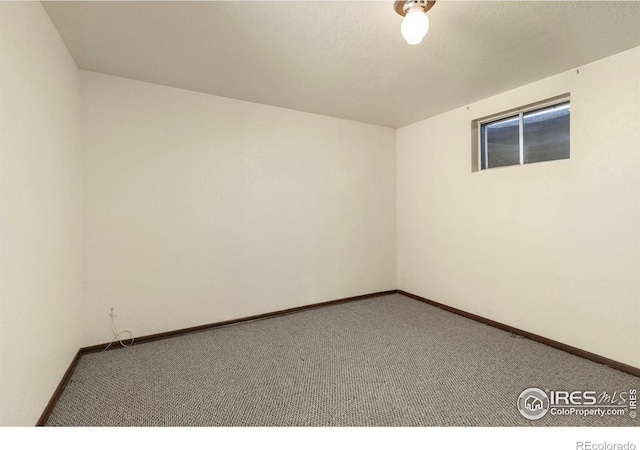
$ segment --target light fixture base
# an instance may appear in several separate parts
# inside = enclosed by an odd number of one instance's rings
[[[394,2],[394,8],[397,13],[402,16],[405,16],[408,9],[414,6],[419,6],[423,7],[425,13],[433,7],[436,2],[435,0],[398,0]]]

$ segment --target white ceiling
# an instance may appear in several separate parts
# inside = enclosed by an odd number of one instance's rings
[[[392,1],[306,1],[90,2],[44,2],[45,7],[76,62],[81,69],[276,106],[393,127],[399,127],[640,45],[640,2],[484,1],[438,1],[429,13],[431,28],[421,45],[407,46],[400,34],[401,17],[395,13]]]

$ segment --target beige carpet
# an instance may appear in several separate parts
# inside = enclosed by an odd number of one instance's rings
[[[534,387],[551,390],[589,390],[612,393],[640,389],[640,379],[607,367],[513,335],[396,294],[230,326],[116,350],[84,355],[46,425],[53,426],[639,426],[640,421],[627,416],[557,416],[550,413],[535,422],[522,417],[515,404],[524,388]]]

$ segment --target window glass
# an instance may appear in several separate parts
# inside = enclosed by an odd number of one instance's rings
[[[479,126],[480,170],[498,167],[564,159],[570,159],[570,103],[566,97],[555,104],[547,103],[547,106],[526,109],[513,113],[506,112],[498,119],[490,119],[474,122]],[[474,143],[472,146],[477,155],[478,147]]]
[[[482,169],[520,164],[519,134],[519,116],[515,116],[482,125],[483,140]]]
[[[570,106],[568,102],[550,107],[530,112],[523,114],[524,158],[524,163],[530,163],[553,160],[564,159],[568,159],[570,154],[569,137],[569,132]]]

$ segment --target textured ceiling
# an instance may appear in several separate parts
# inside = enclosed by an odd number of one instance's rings
[[[640,45],[640,2],[485,1],[438,1],[429,13],[431,28],[421,45],[408,46],[400,35],[401,17],[394,13],[392,0],[383,2],[336,1],[196,2],[47,2],[43,4],[79,67],[83,69],[259,103],[393,127],[402,126],[504,91]]]

